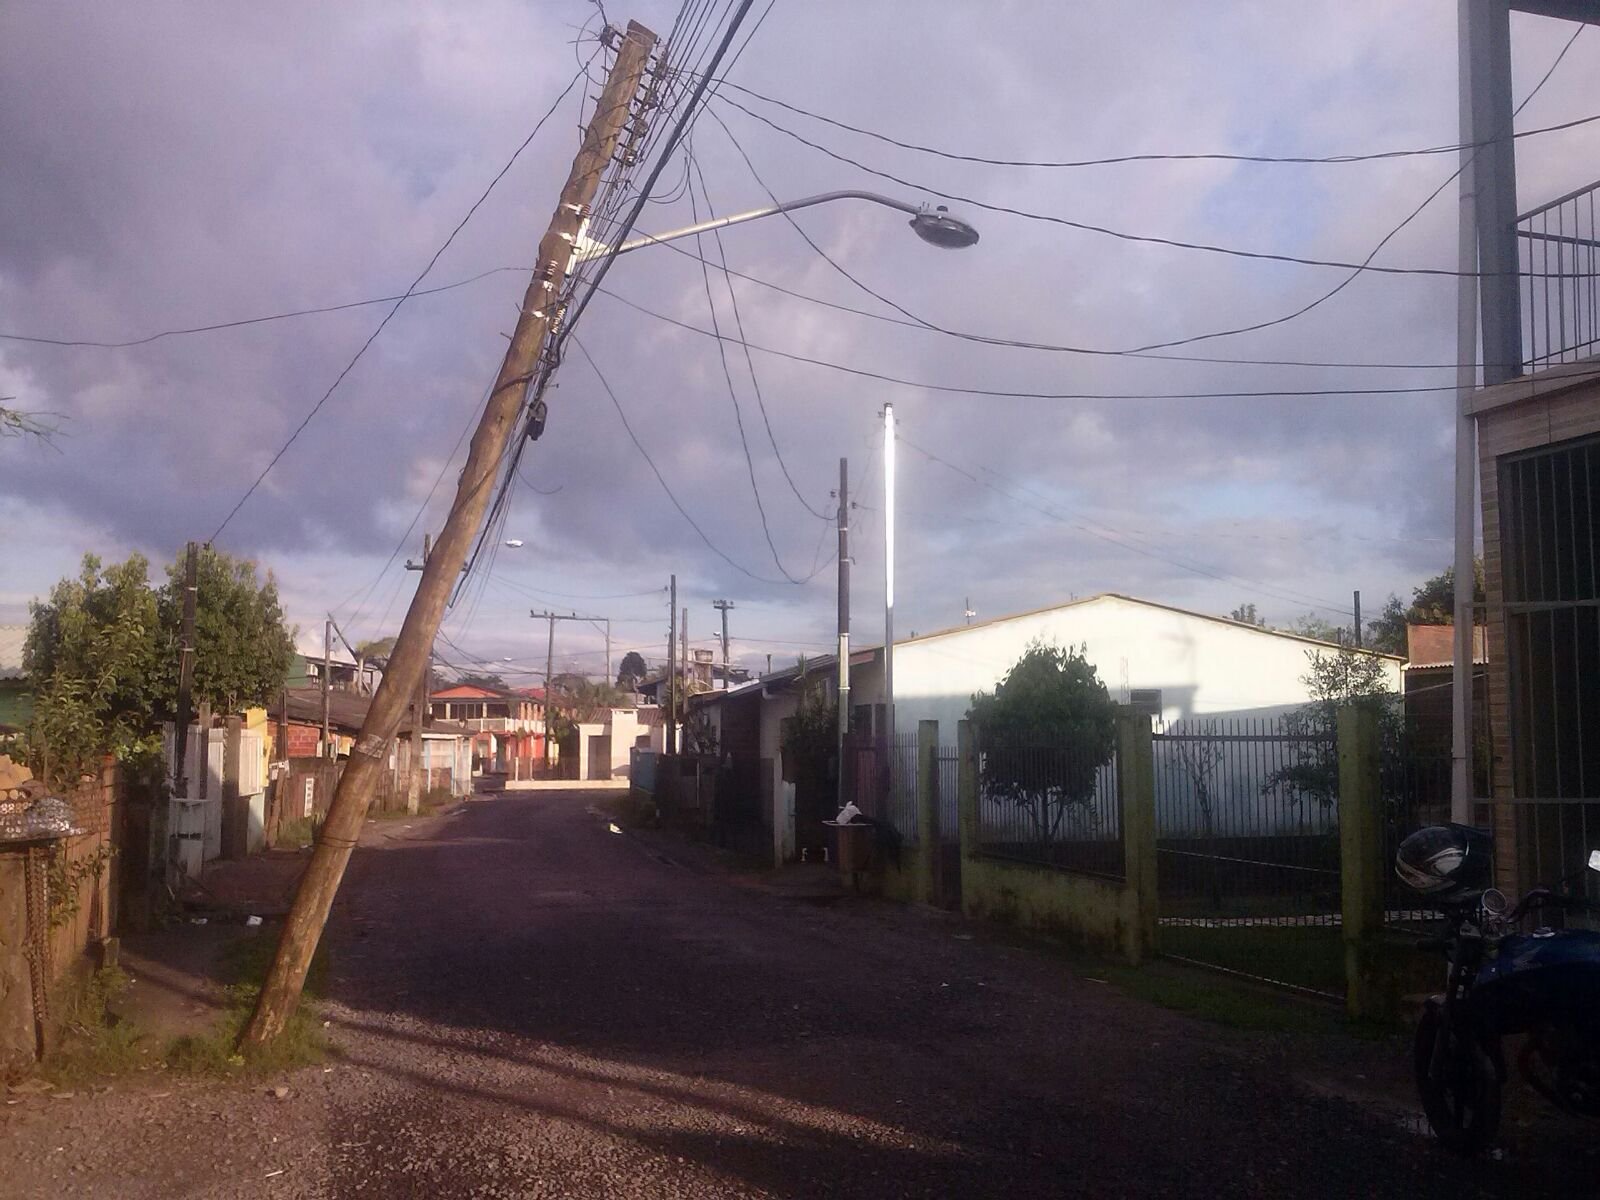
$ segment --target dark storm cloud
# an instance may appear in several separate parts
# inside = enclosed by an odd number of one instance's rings
[[[8,330],[115,336],[400,290],[576,68],[569,40],[595,9],[570,3],[231,7],[12,4],[0,18],[1,304]],[[908,629],[953,623],[970,594],[988,615],[1108,588],[1220,610],[1252,598],[1278,617],[1412,584],[1448,560],[1451,396],[1060,402],[975,398],[898,387],[756,353],[773,432],[805,500],[826,512],[842,455],[868,508],[856,512],[860,629],[871,631],[881,561],[876,414],[893,400],[908,438],[990,481],[982,487],[901,447],[902,621]],[[920,6],[799,5],[780,0],[736,74],[748,86],[906,137],[1006,158],[1203,149],[1315,153],[1449,142],[1456,119],[1451,5],[1098,5]],[[85,550],[143,549],[159,560],[214,527],[381,317],[371,308],[113,351],[0,345],[0,393],[70,417],[59,455],[5,443],[0,497],[27,550],[0,603],[12,616]],[[436,527],[455,477],[449,452],[502,351],[524,280],[509,274],[408,304],[228,529],[225,545],[272,562],[303,625],[371,582],[437,477],[443,482],[420,527]],[[984,240],[960,254],[931,251],[887,211],[835,204],[796,218],[821,248],[863,282],[929,322],[988,335],[1118,348],[1268,318],[1308,302],[1341,274],[1126,243],[992,213],[970,213]],[[696,633],[710,631],[710,597],[736,598],[735,633],[825,642],[831,611],[827,568],[803,588],[757,583],[712,553],[669,504],[582,356],[568,356],[547,435],[525,462],[530,483],[514,499],[493,581],[458,607],[446,628],[485,655],[521,654],[534,640],[522,586],[597,595],[648,589],[676,570]],[[1056,174],[952,164],[823,131],[822,140],[907,179],[991,201],[1142,232],[1291,253],[1358,259],[1455,166],[1448,156],[1333,168],[1164,163]],[[989,348],[824,309],[738,282],[740,313],[751,341],[910,379],[987,388],[1119,393],[1448,385],[1450,371],[1342,371],[1138,361]],[[597,297],[581,331],[656,464],[715,545],[753,574],[774,578],[715,344]],[[1450,280],[1367,276],[1292,325],[1196,346],[1198,353],[1338,361],[1449,362],[1454,354]],[[429,282],[528,262],[577,134],[566,108],[464,231]],[[833,533],[795,499],[777,466],[737,347],[729,357],[773,542],[788,572],[805,577],[832,549]],[[896,316],[819,259],[780,217],[724,235],[733,266],[802,292]],[[718,109],[774,192],[786,198],[848,185],[924,198],[806,150],[730,109]],[[679,321],[710,324],[699,265],[659,248],[620,260],[608,286]],[[718,211],[755,207],[768,199],[713,119],[692,140]],[[1556,193],[1600,153],[1600,136],[1522,145],[1524,199]],[[1454,206],[1448,193],[1384,252],[1386,263],[1452,265]],[[1600,44],[1578,46],[1526,117],[1543,123],[1584,114]],[[1518,91],[1533,84],[1565,38],[1565,26],[1518,19]],[[392,570],[344,615],[374,633],[408,585]],[[654,598],[608,602],[635,625],[617,635],[655,654]],[[649,206],[640,227],[660,231],[692,220],[684,202]],[[626,14],[667,29],[672,7],[649,2]],[[723,283],[712,280],[723,330],[734,324]]]

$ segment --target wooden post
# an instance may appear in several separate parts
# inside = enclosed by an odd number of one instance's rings
[[[978,854],[978,794],[977,747],[975,733],[970,721],[963,720],[958,723],[958,810],[962,859],[976,858]],[[964,882],[969,873],[962,871]]]
[[[1124,856],[1124,880],[1135,893],[1136,918],[1124,932],[1121,950],[1131,965],[1138,965],[1155,954],[1157,946],[1159,907],[1157,868],[1157,834],[1153,754],[1152,723],[1150,714],[1122,707],[1117,716],[1117,785]]]
[[[924,902],[937,905],[942,900],[942,840],[939,818],[938,763],[938,722],[934,720],[920,720],[918,726],[918,735],[916,759],[916,795],[919,839],[922,853],[922,872],[921,889]]]
[[[630,23],[585,133],[549,227],[540,244],[536,271],[525,296],[509,347],[474,436],[449,516],[424,570],[400,632],[388,668],[366,715],[290,912],[254,1012],[240,1037],[241,1048],[258,1048],[278,1036],[298,1001],[311,961],[385,763],[388,749],[417,687],[445,608],[487,509],[507,444],[515,431],[528,385],[536,376],[576,243],[637,92],[656,35],[636,23]]]
[[[1341,864],[1341,921],[1345,960],[1347,1013],[1353,1017],[1378,1016],[1383,1006],[1378,963],[1383,921],[1383,884],[1386,871],[1383,842],[1378,714],[1367,706],[1349,705],[1339,708],[1337,719],[1339,782],[1339,829]]]

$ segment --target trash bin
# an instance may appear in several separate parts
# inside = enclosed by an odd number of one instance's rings
[[[874,827],[863,821],[840,823],[836,821],[826,821],[834,829],[835,859],[842,874],[850,876],[867,870],[871,867]]]

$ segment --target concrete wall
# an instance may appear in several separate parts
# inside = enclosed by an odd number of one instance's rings
[[[1108,595],[1048,610],[898,643],[895,650],[896,725],[908,731],[920,720],[937,720],[947,731],[965,717],[974,693],[993,689],[1036,637],[1071,647],[1087,644],[1086,654],[1116,702],[1127,703],[1133,689],[1161,689],[1164,722],[1195,716],[1273,716],[1298,707],[1311,699],[1302,678],[1309,670],[1308,654],[1333,649],[1325,644]],[[876,663],[852,671],[852,705],[883,702],[882,667]],[[1400,661],[1384,657],[1393,690],[1400,691]]]
[[[790,692],[764,698],[761,706],[759,739],[760,756],[771,779],[772,813],[771,825],[773,862],[776,866],[793,859],[797,853],[795,830],[795,786],[782,780],[781,743],[781,721],[795,714],[799,698]]]
[[[979,847],[977,814],[978,790],[970,728],[962,721],[959,737],[963,761],[960,776],[962,910],[969,916],[995,920],[1051,935],[1102,952],[1116,954],[1136,966],[1155,954],[1158,917],[1154,784],[1149,717],[1125,712],[1118,717],[1119,788],[1123,812],[1124,879],[1116,880],[985,856]]]

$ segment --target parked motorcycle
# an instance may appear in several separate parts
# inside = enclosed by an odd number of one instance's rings
[[[1423,941],[1419,948],[1443,952],[1449,962],[1444,993],[1427,1000],[1416,1035],[1413,1065],[1427,1121],[1442,1144],[1467,1156],[1486,1148],[1498,1132],[1506,1071],[1501,1039],[1526,1033],[1518,1064],[1529,1084],[1559,1108],[1583,1117],[1600,1118],[1600,932],[1544,925],[1548,911],[1590,908],[1586,901],[1550,887],[1534,887],[1514,906],[1492,885],[1492,840],[1485,832],[1455,824],[1423,828],[1402,841],[1395,859],[1399,878],[1445,913],[1445,935]],[[1525,934],[1519,928],[1529,914],[1541,918],[1538,927]],[[1600,873],[1600,850],[1589,856],[1588,868]]]

